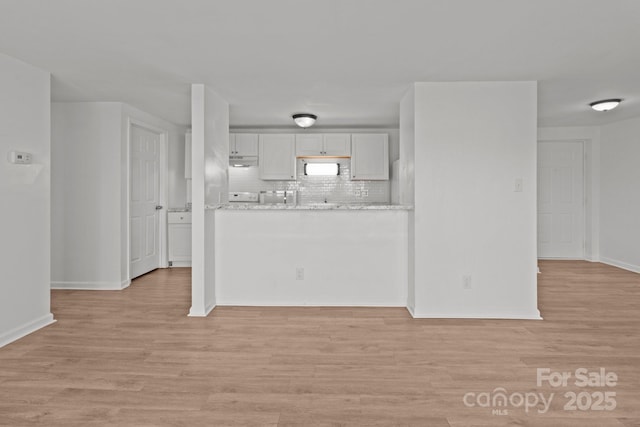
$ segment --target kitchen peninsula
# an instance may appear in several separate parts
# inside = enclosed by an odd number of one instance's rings
[[[343,133],[265,134],[238,133],[230,135],[229,199],[235,202],[207,207],[215,210],[216,305],[407,306],[407,207],[390,204],[388,133],[347,134]],[[315,176],[308,172],[309,165],[333,165],[332,173]],[[275,193],[287,195],[278,198]],[[252,158],[259,153],[257,161]]]
[[[215,240],[216,296],[218,305],[274,305],[359,306],[405,306],[407,298],[407,224],[408,208],[403,206],[357,205],[318,205],[302,206],[266,205],[241,205],[221,206],[215,210],[216,236]]]

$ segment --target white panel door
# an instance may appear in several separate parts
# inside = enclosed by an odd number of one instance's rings
[[[582,142],[538,142],[538,258],[553,258],[584,259],[584,167],[583,146]]]
[[[160,267],[159,232],[159,212],[156,208],[159,202],[159,163],[160,135],[140,126],[131,125],[130,187],[130,277],[134,278]]]

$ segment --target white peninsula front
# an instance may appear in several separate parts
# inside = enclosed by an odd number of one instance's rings
[[[215,257],[216,305],[281,306],[407,306],[408,207],[392,205],[322,205],[300,206],[274,205],[227,205],[216,208]]]

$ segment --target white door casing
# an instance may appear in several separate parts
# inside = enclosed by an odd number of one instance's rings
[[[538,258],[584,259],[585,253],[585,234],[584,163],[584,143],[579,141],[538,142]]]
[[[160,187],[159,170],[160,158],[161,134],[136,124],[130,124],[130,135],[130,277],[134,278],[160,267],[160,239],[159,212],[156,208],[159,204]]]

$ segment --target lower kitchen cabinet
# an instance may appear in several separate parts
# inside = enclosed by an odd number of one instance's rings
[[[351,180],[389,180],[389,149],[388,134],[352,134],[351,139]]]
[[[191,212],[168,212],[168,257],[169,265],[175,267],[191,267],[191,232],[192,228],[191,221]]]

